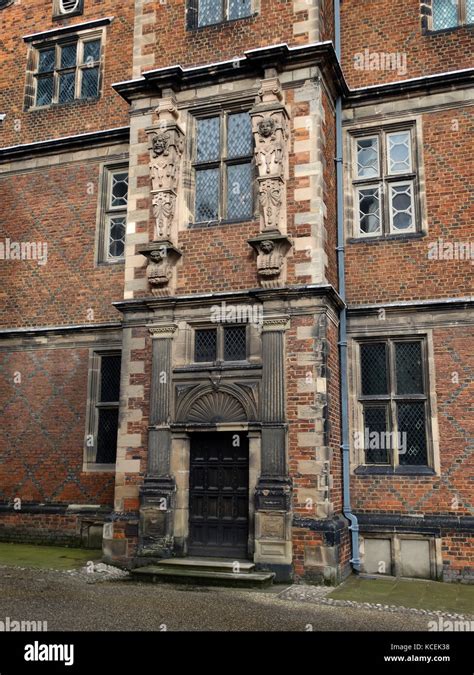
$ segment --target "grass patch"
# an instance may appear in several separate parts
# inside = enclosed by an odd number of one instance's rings
[[[0,543],[0,565],[37,568],[46,569],[75,569],[83,566],[89,561],[97,561],[101,559],[102,555],[102,550],[68,548],[64,547],[27,545],[10,543]]]
[[[386,605],[395,605],[419,609],[447,611],[463,614],[474,614],[474,586],[459,584],[420,580],[386,578],[368,579],[355,576],[350,577],[339,587],[330,593],[328,597],[339,600],[349,600],[359,602],[380,603]]]

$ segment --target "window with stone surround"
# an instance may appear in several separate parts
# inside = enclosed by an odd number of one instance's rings
[[[120,388],[121,356],[120,351],[93,351],[89,377],[89,405],[86,436],[86,465],[114,465],[116,460]]]
[[[426,467],[430,464],[429,451],[429,406],[425,339],[407,337],[395,338],[375,338],[358,342],[357,400],[359,408],[360,427],[354,431],[354,443],[357,450],[363,450],[366,465],[382,465],[394,467]]]
[[[199,363],[213,363],[221,361],[229,362],[234,361],[244,361],[247,357],[247,330],[246,326],[220,326],[212,328],[204,328],[196,329],[194,335],[194,362]]]
[[[353,133],[352,138],[352,174],[354,217],[354,236],[360,238],[377,237],[412,234],[421,230],[421,221],[419,199],[418,172],[414,125],[409,126],[392,126],[380,129],[371,129]]]
[[[222,110],[216,114],[197,116],[195,120],[193,159],[194,196],[194,224],[216,224],[222,222],[248,221],[254,218],[254,182],[253,139],[250,116],[247,110],[237,109]]]
[[[54,105],[62,105],[81,100],[93,100],[99,98],[100,92],[100,71],[102,56],[102,32],[94,31],[80,36],[74,35],[51,41],[42,40],[31,47],[30,62],[32,67],[31,72],[31,88],[27,87],[28,94],[26,103],[28,108],[42,108]]]
[[[426,29],[433,32],[458,28],[465,25],[469,25],[474,23],[474,0],[425,0],[422,4],[422,13],[427,16],[427,21],[423,24]]]
[[[204,28],[204,27],[244,18],[253,15],[253,4],[254,0],[187,0],[187,25],[188,29]]]
[[[99,242],[98,263],[110,263],[123,262],[124,258],[128,196],[128,183],[129,177],[127,164],[104,166],[101,182],[102,186],[100,193]]]

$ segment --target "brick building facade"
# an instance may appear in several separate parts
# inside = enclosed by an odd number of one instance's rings
[[[473,579],[473,240],[472,149],[473,127],[472,0],[345,1],[321,0],[33,0],[27,4],[0,0],[1,49],[0,101],[0,540],[94,545],[101,536],[105,559],[136,567],[162,558],[195,556],[249,559],[283,579],[337,583],[352,571],[464,581]]]

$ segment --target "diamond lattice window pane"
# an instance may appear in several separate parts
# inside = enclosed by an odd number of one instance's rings
[[[98,410],[98,429],[96,463],[113,464],[116,460],[117,437],[118,427],[118,416],[119,412],[117,408],[111,409],[106,408]]]
[[[392,229],[395,231],[405,231],[414,229],[413,195],[412,184],[400,185],[390,186],[390,196],[392,220]]]
[[[83,48],[83,64],[93,64],[100,60],[101,40],[95,40],[93,41],[89,41],[84,43]]]
[[[196,212],[195,219],[196,222],[204,222],[218,220],[219,190],[219,169],[207,169],[205,170],[200,170],[196,172],[196,201],[195,208]]]
[[[197,150],[196,161],[199,162],[220,160],[220,117],[212,117],[214,118],[201,119],[197,121]]]
[[[120,172],[112,174],[111,199],[111,207],[120,207],[127,206],[128,194],[128,172]]]
[[[420,394],[424,393],[423,376],[422,355],[421,342],[400,342],[395,344],[396,362],[396,366],[397,394]]]
[[[253,142],[250,115],[245,111],[244,113],[233,114],[228,116],[228,139],[227,156],[231,158],[238,157],[248,156],[252,154]]]
[[[366,464],[388,464],[391,460],[389,443],[387,443],[387,410],[385,406],[370,407],[364,407],[364,441]]]
[[[236,19],[248,16],[250,16],[252,11],[252,0],[229,0],[229,19]]]
[[[223,9],[223,0],[198,0],[198,26],[204,26],[220,22],[224,20]]]
[[[81,98],[96,98],[98,95],[98,90],[99,68],[83,68],[82,74]]]
[[[77,44],[69,44],[71,45],[66,45],[62,47],[61,52],[61,68],[68,68],[76,66],[77,50]]]
[[[217,329],[204,329],[195,331],[195,362],[214,362],[217,358]]]
[[[469,23],[474,23],[474,0],[466,0],[466,23],[471,24]]]
[[[227,195],[228,199],[227,206],[227,219],[231,219],[235,220],[242,219],[251,218],[252,214],[252,174],[253,172],[251,163],[246,164],[232,165],[227,167]]]
[[[38,72],[41,73],[50,72],[54,70],[55,66],[55,49],[39,50],[38,68]]]
[[[362,234],[377,234],[381,231],[380,208],[380,190],[379,187],[358,189],[359,211],[359,216],[360,230]]]
[[[433,0],[433,5],[432,9],[433,13],[433,30],[440,30],[458,26],[458,0]]]
[[[386,348],[386,343],[369,343],[360,345],[361,372],[362,384],[362,395],[383,395],[388,393],[387,361]]]
[[[400,439],[399,444],[399,463],[402,465],[427,465],[427,450],[425,420],[425,404],[422,402],[404,403],[398,405],[398,430]]]
[[[64,103],[69,102],[74,100],[75,90],[75,71],[70,73],[66,73],[61,75],[59,81],[59,102]]]
[[[246,330],[245,326],[238,326],[236,327],[229,327],[224,329],[224,361],[241,361],[246,359]]]
[[[399,133],[389,134],[387,137],[388,148],[389,170],[389,174],[410,173],[412,169],[411,161],[410,140],[410,132],[401,132]]]
[[[126,216],[116,216],[110,218],[109,233],[109,257],[114,258],[119,258],[123,257],[124,253],[125,240],[126,220]]]
[[[121,360],[121,354],[108,354],[101,356],[101,376],[100,399],[101,402],[118,402],[120,395],[120,382]]]
[[[369,178],[379,176],[379,151],[378,140],[377,136],[372,138],[360,139],[357,142],[357,174],[359,178]]]
[[[53,91],[53,75],[38,78],[37,81],[36,106],[41,106],[50,105],[52,101]]]

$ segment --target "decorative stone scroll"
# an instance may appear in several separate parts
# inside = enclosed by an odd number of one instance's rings
[[[155,111],[156,124],[146,129],[150,159],[150,173],[153,217],[154,221],[154,240],[148,245],[140,248],[139,252],[148,258],[147,277],[153,295],[167,295],[175,275],[175,266],[181,255],[174,242],[177,235],[176,215],[177,192],[179,187],[181,159],[184,147],[184,134],[177,121],[179,115],[176,101],[173,96],[161,100]]]
[[[283,94],[279,80],[275,77],[262,80],[256,103],[250,112],[254,137],[255,159],[258,174],[257,178],[260,209],[260,225],[261,235],[247,241],[257,253],[257,270],[262,286],[271,287],[280,285],[283,281],[285,266],[285,258],[291,247],[291,242],[282,232],[282,222],[286,197],[287,166],[288,162],[289,115],[283,101]]]

